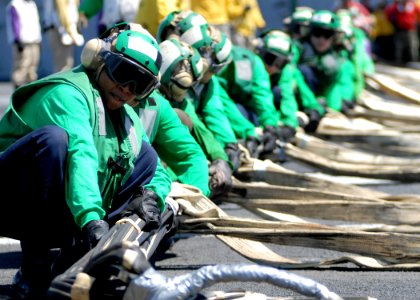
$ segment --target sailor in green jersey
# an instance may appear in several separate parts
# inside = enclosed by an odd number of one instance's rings
[[[204,125],[195,113],[195,110],[190,102],[185,99],[187,91],[202,77],[204,69],[203,60],[196,49],[185,43],[174,38],[170,38],[160,43],[163,60],[161,69],[162,75],[160,91],[171,103],[180,117],[188,126],[192,134],[187,131],[188,135],[194,142],[196,147],[203,153],[198,144],[202,145],[204,150],[210,149],[208,157],[210,162],[210,167],[207,166],[207,160],[204,155],[198,160],[194,161],[190,158],[190,162],[194,164],[191,169],[195,173],[190,175],[190,182],[194,178],[194,183],[202,188],[206,187],[206,195],[210,194],[208,186],[210,185],[212,199],[226,193],[231,189],[232,183],[231,179],[232,171],[226,154],[221,146],[214,138],[210,131],[206,127],[200,128]],[[191,106],[187,107],[182,106],[185,104],[191,104]],[[192,135],[197,139],[195,141]]]
[[[358,78],[364,80],[362,72],[362,78],[356,75],[357,66],[354,54],[355,45],[354,41],[354,36],[353,31],[351,25],[342,18],[339,18],[340,22],[339,29],[337,35],[335,47],[335,51],[339,54],[343,62],[346,66],[347,72],[352,75],[344,78],[346,80],[346,84],[343,84],[341,92],[343,96],[342,112],[347,113],[350,109],[354,108],[356,101],[355,91],[356,85]]]
[[[214,75],[224,67],[228,62],[230,58],[230,52],[225,50],[230,46],[227,44],[215,46],[211,36],[211,32],[206,20],[199,14],[189,11],[175,11],[167,16],[161,23],[158,30],[158,40],[162,41],[170,37],[175,37],[197,49],[202,57],[205,58],[205,71],[202,79],[191,87],[186,95],[186,99],[193,104],[194,110],[224,149],[235,171],[240,167],[240,151],[236,137],[228,118],[225,113],[224,106],[220,96],[222,87]]]
[[[208,178],[209,170],[206,156],[185,125],[181,121],[177,114],[170,104],[168,100],[164,98],[160,92],[155,91],[145,100],[140,102],[134,109],[138,112],[144,128],[154,148],[167,167],[173,181],[177,181],[194,186],[200,189],[203,194],[208,197],[210,196],[209,182]]]
[[[173,180],[194,186],[200,189],[205,196],[210,196],[209,181],[209,171],[207,159],[202,150],[191,134],[187,126],[183,124],[175,111],[168,101],[182,101],[188,88],[197,80],[202,76],[203,68],[203,62],[198,52],[186,44],[174,39],[170,39],[159,44],[162,55],[161,78],[160,92],[155,90],[145,101],[140,101],[134,110],[138,111],[144,128],[153,146],[156,150],[160,158],[164,161]]]
[[[340,49],[346,51],[354,67],[354,94],[353,103],[349,103],[351,107],[358,98],[359,98],[362,91],[365,87],[365,75],[369,75],[374,73],[374,63],[371,56],[366,49],[369,42],[367,37],[365,31],[359,28],[355,27],[350,11],[343,9],[336,11],[340,21],[341,34],[338,41]]]
[[[285,32],[289,34],[294,41],[299,41],[298,45],[307,39],[309,35],[310,30],[309,23],[310,25],[310,20],[315,10],[313,8],[304,6],[297,6],[291,16],[284,19],[283,22],[285,28]]]
[[[349,70],[350,65],[345,63],[343,58],[336,52],[334,48],[339,28],[339,20],[335,13],[325,10],[315,11],[310,21],[310,32],[308,40],[303,43],[304,50],[300,58],[299,67],[303,74],[307,83],[314,93],[317,98],[324,98],[328,108],[337,111],[341,111],[343,100],[348,101],[342,93],[343,86],[347,84],[353,75]]]
[[[269,75],[272,94],[274,95],[274,103],[278,111],[278,118],[281,123],[277,136],[280,140],[287,142],[291,140],[295,134],[298,126],[298,121],[297,117],[298,107],[297,102],[294,96],[293,83],[293,67],[290,63],[291,47],[291,38],[283,32],[276,30],[263,33],[259,36],[255,42],[255,51],[260,56]]]
[[[51,75],[17,89],[12,96],[10,105],[0,123],[0,183],[7,192],[2,195],[0,214],[0,235],[20,239],[22,248],[22,266],[15,279],[15,290],[22,298],[44,299],[51,280],[57,273],[65,270],[52,270],[52,266],[62,255],[52,262],[51,248],[68,249],[74,255],[74,246],[82,244],[86,251],[94,246],[108,230],[108,224],[124,216],[136,213],[146,222],[146,230],[159,227],[161,210],[165,207],[165,199],[171,189],[171,181],[167,173],[160,164],[157,154],[150,145],[137,115],[129,105],[137,98],[145,98],[158,86],[161,56],[157,42],[150,35],[128,30],[108,38],[91,40],[86,43],[82,53],[82,64],[71,70]]]
[[[263,129],[263,135],[261,139],[263,143],[262,155],[270,153],[273,151],[276,145],[275,141],[277,137],[276,133],[278,130],[278,114],[274,105],[273,96],[271,89],[270,79],[263,62],[260,57],[253,52],[245,48],[234,45],[232,48],[232,62],[217,75],[222,86],[240,109],[243,115],[248,119],[256,126],[261,126]],[[253,155],[253,150],[256,150],[252,143],[252,138],[255,134],[247,138],[247,147]],[[231,113],[236,110],[230,110],[230,115]]]
[[[306,132],[315,132],[320,120],[325,114],[325,110],[324,108],[315,96],[314,92],[311,90],[306,82],[304,77],[298,66],[301,55],[303,51],[303,47],[302,43],[308,40],[310,30],[309,23],[314,11],[315,10],[309,7],[302,6],[298,8],[297,6],[292,16],[284,20],[286,31],[292,39],[292,54],[291,63],[294,67],[294,86],[295,96],[298,103],[299,109],[298,117],[300,126],[303,127]]]

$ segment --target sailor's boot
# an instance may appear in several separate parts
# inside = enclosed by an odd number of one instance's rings
[[[45,299],[47,291],[50,285],[52,279],[51,268],[51,257],[49,249],[45,248],[41,245],[31,242],[21,241],[22,253],[22,262],[19,270],[14,277],[12,287],[13,288],[12,299]]]

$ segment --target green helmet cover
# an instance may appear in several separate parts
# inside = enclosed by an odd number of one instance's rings
[[[174,21],[176,16],[182,12],[179,10],[175,10],[177,11],[173,11],[166,16],[160,23],[158,27],[157,37],[156,38],[159,43],[160,43],[166,39],[166,33],[167,29],[172,28],[170,27],[174,28],[173,21]]]
[[[339,31],[343,33],[344,33],[345,37],[350,38],[354,35],[353,26],[354,28],[353,23],[352,16],[350,11],[345,9],[339,9],[336,13],[339,20],[340,25],[339,26]]]
[[[309,25],[309,23],[313,15],[314,11],[315,10],[309,7],[297,7],[295,11],[293,13],[291,17],[291,22],[296,24]]]
[[[180,39],[196,48],[205,47],[210,46],[212,42],[211,38],[208,33],[208,23],[205,18],[201,15],[195,12],[188,10],[177,10],[179,11],[174,11],[167,15],[164,19],[160,24],[158,30],[157,38],[160,42],[166,39],[169,29],[181,38]]]
[[[232,44],[230,40],[226,36],[223,32],[220,32],[220,42],[214,41],[212,46],[218,63],[223,63],[227,62],[232,59],[232,53],[231,55],[232,49]]]
[[[317,27],[323,28],[335,31],[339,29],[339,22],[338,18],[336,14],[330,11],[326,10],[319,10],[314,13],[310,21],[310,25],[312,28]]]
[[[159,72],[161,65],[162,61],[162,57],[160,51],[159,46],[156,40],[150,35],[130,30],[127,30],[120,33],[117,38],[115,46],[115,50],[120,53],[138,63],[144,67],[156,76],[159,76]]]
[[[289,57],[292,52],[292,41],[289,35],[282,31],[278,30],[272,30],[261,37],[260,50],[269,52],[277,56],[282,56]]]

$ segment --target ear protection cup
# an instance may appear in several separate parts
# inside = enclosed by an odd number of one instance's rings
[[[82,50],[81,57],[81,62],[84,67],[88,69],[93,70],[97,69],[102,63],[101,52],[108,50],[110,50],[110,43],[98,38],[95,38],[90,40],[86,42]]]

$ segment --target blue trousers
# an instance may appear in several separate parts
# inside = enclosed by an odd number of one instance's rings
[[[68,135],[62,128],[55,126],[47,126],[36,130],[19,139],[0,155],[0,185],[2,193],[0,205],[0,235],[21,240],[30,241],[41,244],[49,248],[59,247],[73,243],[73,237],[81,231],[76,225],[65,198],[65,178],[72,175],[66,173],[68,141]],[[121,206],[128,202],[133,194],[144,185],[150,182],[154,175],[157,163],[157,154],[149,144],[143,142],[140,153],[135,163],[134,171],[126,183],[120,187],[115,196],[115,202]]]
[[[246,107],[241,104],[237,103],[237,106],[242,115],[252,123],[256,126],[259,126],[259,123],[258,118],[255,112],[250,109]]]
[[[301,72],[302,73],[305,80],[311,90],[315,93],[317,90],[319,84],[319,80],[315,73],[314,69],[311,68],[311,67],[304,65],[299,65],[298,67]]]

